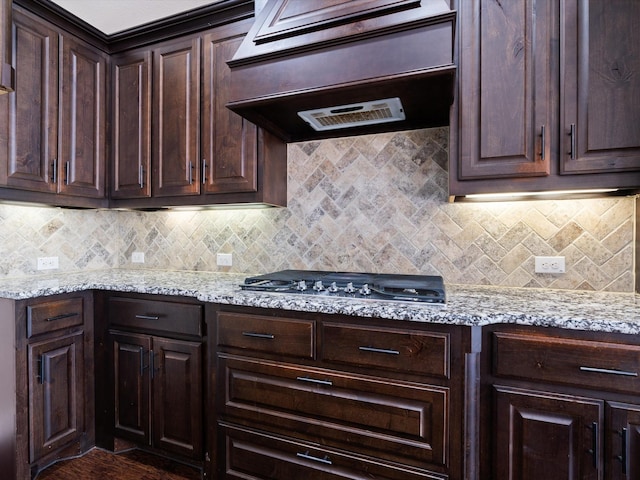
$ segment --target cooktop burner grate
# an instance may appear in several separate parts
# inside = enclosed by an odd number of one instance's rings
[[[292,270],[284,270],[263,275],[246,278],[241,288],[248,291],[266,291],[295,294],[345,298],[386,300],[441,304],[445,304],[446,298],[442,276],[416,275],[375,274],[368,273]]]

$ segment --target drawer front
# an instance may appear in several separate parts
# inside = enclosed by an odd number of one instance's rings
[[[493,337],[494,362],[493,369],[496,376],[509,377],[555,383],[602,390],[623,392],[640,393],[640,346],[563,338],[494,332]]]
[[[243,480],[249,478],[259,480],[265,479],[286,480],[298,479],[331,480],[364,480],[368,479],[391,480],[445,480],[445,476],[431,473],[427,471],[407,468],[397,469],[366,458],[352,456],[338,450],[327,448],[320,448],[316,445],[296,441],[289,438],[277,436],[262,432],[222,423],[220,427],[221,442],[226,451],[222,457],[228,462],[219,466],[219,478]]]
[[[27,337],[31,337],[40,334],[77,326],[82,326],[84,322],[83,297],[74,297],[63,299],[50,301],[33,305],[27,305]]]
[[[419,467],[426,463],[443,467],[447,461],[447,440],[449,428],[449,389],[442,387],[417,384],[319,369],[220,355],[218,377],[220,381],[218,395],[223,416],[248,425],[263,425],[272,431],[306,440]]]
[[[148,331],[168,332],[178,334],[202,336],[203,308],[199,305],[120,297],[110,297],[109,302],[109,321],[111,326],[129,329]]]
[[[361,367],[371,367],[443,378],[450,378],[450,337],[447,333],[428,332],[413,330],[399,330],[328,323],[323,324],[322,360]]]
[[[222,312],[218,314],[217,331],[218,346],[236,348],[256,352],[274,354],[282,356],[311,359],[315,358],[315,322],[311,320],[302,320]]]

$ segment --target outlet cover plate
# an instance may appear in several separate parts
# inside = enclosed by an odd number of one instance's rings
[[[220,266],[232,266],[232,254],[230,253],[217,253],[216,257],[217,265]]]
[[[59,268],[59,257],[55,256],[51,257],[37,257],[37,270],[51,270]]]
[[[144,252],[132,252],[131,259],[132,263],[144,263],[145,261]]]
[[[535,273],[558,274],[565,273],[565,256],[535,256]]]

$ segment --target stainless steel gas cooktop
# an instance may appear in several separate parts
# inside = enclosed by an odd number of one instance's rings
[[[315,271],[297,270],[284,270],[268,274],[246,278],[241,288],[248,291],[264,291],[330,297],[416,302],[436,304],[445,304],[446,298],[442,276],[379,274],[348,272]]]

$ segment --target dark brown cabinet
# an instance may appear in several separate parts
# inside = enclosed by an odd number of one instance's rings
[[[200,194],[200,149],[199,140],[200,118],[200,76],[201,42],[200,38],[189,38],[172,41],[153,48],[153,92],[152,133],[152,167],[153,195],[157,197],[195,195]]]
[[[640,346],[631,338],[623,336],[561,331],[547,332],[521,327],[510,328],[505,326],[496,328],[489,336],[491,361],[490,388],[492,419],[488,435],[494,447],[491,476],[497,478],[536,479],[540,478],[629,480],[638,476],[640,389],[638,366],[640,362]]]
[[[7,118],[0,130],[2,145],[0,152],[0,184],[5,187],[36,193],[36,195],[20,194],[7,189],[2,191],[5,198],[75,206],[100,206],[106,197],[106,80],[107,56],[96,48],[15,6],[14,11],[14,63],[19,89],[1,99],[0,109]],[[37,193],[54,194],[40,197]]]
[[[463,329],[431,326],[424,329],[417,325],[373,324],[319,315],[288,315],[283,312],[271,312],[267,315],[226,309],[218,313],[216,329],[217,356],[215,395],[216,423],[211,444],[217,444],[215,478],[235,478],[285,479],[306,475],[315,478],[361,478],[406,479],[463,478],[462,362]]]
[[[112,60],[113,102],[112,114],[113,120],[113,151],[111,159],[112,169],[112,181],[111,198],[143,198],[151,196],[151,123],[152,53],[148,50],[141,50],[114,56]]]
[[[111,197],[113,206],[147,208],[177,205],[199,205],[249,203],[286,205],[286,144],[226,108],[230,92],[228,60],[232,57],[250,26],[250,22],[242,21],[208,30],[200,35],[180,38],[146,48],[120,53],[114,57],[112,75],[114,86],[113,110],[114,118],[113,140],[114,144]]]
[[[113,436],[133,442],[138,445],[193,460],[202,461],[204,448],[203,411],[203,364],[205,356],[202,343],[202,307],[198,305],[123,297],[112,297],[109,301],[109,343],[111,349],[113,416]]]
[[[16,388],[11,390],[15,395],[17,407],[15,419],[16,451],[15,476],[9,477],[24,480],[31,479],[36,473],[59,459],[80,454],[92,447],[95,443],[94,412],[92,296],[90,291],[76,294],[64,294],[15,302],[16,335],[15,339],[16,369]]]
[[[11,91],[15,88],[14,81],[14,72],[10,62],[12,46],[11,31],[11,10],[12,0],[0,0],[0,95],[4,94]]]
[[[570,2],[521,0],[505,3],[482,0],[458,1],[458,88],[451,119],[450,194],[454,196],[475,193],[485,193],[598,188],[636,188],[640,186],[640,131],[637,127],[640,114],[633,100],[640,97],[640,79],[629,72],[640,70],[640,58],[633,50],[640,41],[640,6],[635,2]]]

